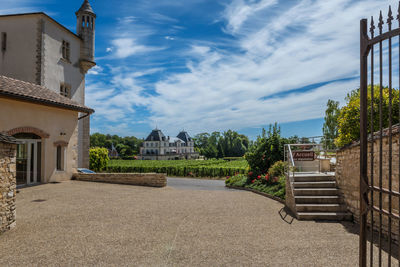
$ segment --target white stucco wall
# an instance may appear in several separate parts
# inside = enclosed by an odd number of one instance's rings
[[[7,116],[0,116],[0,132],[7,132],[15,128],[24,127],[34,127],[49,134],[49,138],[42,138],[42,174],[43,178],[42,182],[49,182],[70,179],[78,166],[78,112],[63,109],[44,106],[42,105],[0,98],[0,114],[7,114]],[[63,141],[68,143],[65,155],[66,155],[64,171],[56,171],[56,147],[54,143],[59,141]],[[66,133],[62,136],[60,133]]]
[[[4,54],[0,52],[0,74],[21,80],[42,85],[60,94],[60,85],[65,82],[71,86],[71,99],[81,104],[85,104],[85,75],[81,72],[80,63],[81,50],[83,45],[82,40],[71,32],[61,26],[45,15],[39,14],[22,15],[14,16],[0,16],[0,32],[7,32],[7,50]],[[79,167],[88,167],[89,131],[89,118],[79,121]],[[62,58],[62,41],[64,40],[70,43],[70,63]],[[38,62],[37,55],[41,55],[41,61]],[[71,22],[73,17],[75,14],[71,13]]]
[[[0,17],[0,33],[3,32],[7,33],[7,50],[3,53],[0,46],[0,74],[17,79],[33,83],[36,83],[36,47],[37,22],[38,18],[37,16],[11,16],[9,17]]]
[[[81,73],[79,64],[81,44],[81,40],[75,36],[65,31],[52,21],[46,18],[44,25],[44,68],[43,72],[44,78],[44,86],[59,93],[61,83],[68,83],[71,87],[71,98],[79,103],[84,104],[84,98],[85,76]],[[62,58],[62,43],[64,40],[70,43],[70,63]]]

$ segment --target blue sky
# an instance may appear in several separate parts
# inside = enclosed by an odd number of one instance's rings
[[[281,124],[283,135],[320,136],[327,99],[339,100],[343,105],[345,95],[359,84],[359,19],[377,14],[379,9],[387,10],[387,5],[392,4],[397,11],[397,1],[371,0],[356,1],[344,0],[189,0],[160,0],[156,1],[140,0],[90,0],[97,15],[96,44],[96,61],[98,65],[87,75],[86,88],[86,104],[97,111],[92,117],[92,132],[97,132],[144,137],[157,125],[167,135],[175,135],[183,128],[193,135],[202,132],[223,131],[231,128],[254,138],[261,132],[261,128],[275,122]],[[76,17],[74,13],[84,0],[57,1],[53,0],[2,0],[1,14],[43,11],[75,32]]]

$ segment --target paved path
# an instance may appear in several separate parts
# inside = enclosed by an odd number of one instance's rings
[[[227,191],[232,190],[225,187],[225,181],[223,180],[214,180],[200,179],[178,178],[172,177],[168,177],[167,184],[171,187],[176,189],[187,190],[220,190]]]
[[[284,206],[277,202],[250,192],[229,190],[203,190],[213,183],[220,189],[221,181],[204,181],[194,180],[190,186],[186,180],[169,179],[170,186],[163,188],[153,188],[73,181],[69,181],[58,184],[49,184],[22,189],[17,196],[17,228],[0,236],[0,266],[358,266],[358,235],[354,234],[355,226],[351,223],[330,223],[294,220],[291,224],[284,221],[278,213]]]

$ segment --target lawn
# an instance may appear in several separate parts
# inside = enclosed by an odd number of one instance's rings
[[[160,173],[165,173],[170,176],[191,177],[203,177],[224,178],[227,176],[232,176],[236,174],[243,174],[247,172],[248,165],[246,160],[238,160],[228,161],[221,159],[213,159],[209,160],[132,160],[111,160],[107,167],[107,172],[121,173],[130,173],[128,172],[143,173],[153,172]]]

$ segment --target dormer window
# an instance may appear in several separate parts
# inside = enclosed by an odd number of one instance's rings
[[[62,58],[68,61],[70,61],[70,43],[64,40],[62,42]]]
[[[60,86],[60,94],[65,97],[70,98],[71,98],[71,86],[67,84],[63,83],[61,83]]]

